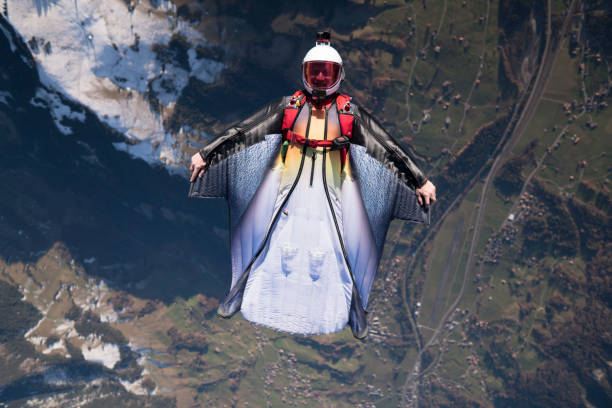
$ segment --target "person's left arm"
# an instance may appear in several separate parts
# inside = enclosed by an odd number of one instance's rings
[[[434,185],[425,175],[412,158],[391,136],[380,124],[375,118],[362,108],[359,108],[353,105],[355,112],[355,130],[351,142],[365,147],[368,153],[379,161],[387,168],[391,171],[404,183],[412,188],[420,204],[427,206],[436,201],[436,190]]]

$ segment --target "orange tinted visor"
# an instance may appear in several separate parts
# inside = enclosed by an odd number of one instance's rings
[[[314,89],[330,89],[339,79],[341,68],[340,64],[327,61],[310,61],[303,64],[303,75],[308,86]]]

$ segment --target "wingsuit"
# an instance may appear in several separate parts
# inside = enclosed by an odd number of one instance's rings
[[[414,190],[425,184],[426,178],[411,158],[392,138],[372,116],[338,91],[343,72],[340,55],[329,45],[329,33],[318,33],[316,44],[303,60],[303,81],[306,89],[273,101],[249,117],[230,128],[199,152],[207,166],[204,175],[191,183],[189,197],[222,197],[228,201],[230,220],[230,244],[232,267],[231,291],[219,306],[218,313],[224,317],[230,317],[239,310],[248,321],[291,333],[320,334],[336,332],[349,323],[356,338],[364,338],[367,333],[366,311],[370,291],[382,253],[386,233],[392,218],[429,223],[429,210],[419,204]]]

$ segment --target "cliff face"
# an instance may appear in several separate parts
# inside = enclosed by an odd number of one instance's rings
[[[169,175],[163,167],[149,165],[115,149],[112,143],[122,141],[122,136],[104,124],[86,107],[68,99],[54,89],[49,89],[39,81],[35,63],[27,47],[3,18],[0,22],[4,35],[0,39],[1,52],[6,56],[0,63],[3,74],[0,81],[4,103],[0,103],[0,116],[3,129],[2,138],[1,166],[3,258],[11,262],[36,260],[39,253],[49,248],[58,240],[67,244],[77,259],[97,258],[91,265],[100,276],[126,284],[144,280],[165,279],[167,268],[179,268],[200,275],[202,266],[206,269],[228,264],[224,260],[210,254],[226,251],[225,243],[216,244],[214,229],[222,232],[225,226],[218,214],[223,214],[223,203],[209,202],[195,203],[186,199],[185,181],[183,177]],[[213,240],[210,246],[202,248],[199,242]],[[118,265],[112,268],[102,268],[103,265]],[[62,133],[61,128],[71,130]]]
[[[107,304],[88,303],[109,291],[92,282],[109,282],[113,293],[140,297],[145,315],[179,296],[207,295],[220,296],[229,284],[228,275],[215,272],[229,269],[227,245],[224,239],[224,204],[219,202],[194,202],[186,199],[185,178],[168,173],[163,167],[150,165],[114,148],[112,143],[123,141],[123,136],[99,120],[90,109],[41,84],[33,56],[17,32],[0,16],[0,104],[0,257],[2,266],[0,320],[0,402],[19,407],[27,400],[41,406],[62,406],[95,400],[123,406],[148,406],[157,403],[167,406],[173,402],[164,397],[144,399],[142,368],[135,360],[140,357],[128,345],[128,340],[116,329],[111,327],[100,308]],[[113,304],[111,297],[109,313],[126,308],[128,304]],[[180,277],[168,272],[180,269]]]

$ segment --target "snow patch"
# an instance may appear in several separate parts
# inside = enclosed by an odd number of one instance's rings
[[[178,98],[192,75],[205,83],[215,82],[224,67],[223,63],[205,58],[198,58],[194,47],[208,47],[203,36],[188,23],[177,18],[175,5],[170,1],[132,2],[129,7],[124,0],[54,0],[41,7],[30,1],[8,0],[11,23],[26,41],[36,60],[41,81],[50,89],[56,89],[71,98],[89,107],[101,120],[125,135],[129,143],[114,144],[119,148],[152,164],[179,166],[185,161],[174,136],[165,130],[163,120],[171,114]],[[175,54],[187,51],[187,58],[177,58]],[[68,128],[56,122],[61,131],[68,132]]]
[[[97,281],[92,278],[88,278],[85,285],[78,290],[71,293],[74,304],[79,307],[83,311],[93,310],[101,314],[109,307],[101,300],[109,293],[109,289],[104,280]]]
[[[143,379],[141,378],[133,382],[130,382],[126,380],[120,380],[120,382],[125,389],[127,391],[133,394],[138,395],[153,395],[157,392],[157,387],[150,393],[143,387],[142,382],[143,384]]]
[[[40,346],[44,344],[46,340],[46,337],[36,336],[27,336],[26,339],[35,346]]]
[[[101,310],[100,313],[100,318],[101,322],[107,323],[111,323],[119,321],[118,320],[118,315],[114,310],[112,307],[110,308],[105,310]]]
[[[78,336],[78,333],[75,328],[75,321],[71,320],[64,320],[64,321],[53,329],[53,333],[68,338],[74,337]]]
[[[39,320],[35,326],[31,328],[24,334],[24,338],[29,339],[34,331],[36,331],[40,325],[46,317],[43,314],[43,317]]]
[[[42,88],[38,88],[34,97],[31,99],[30,104],[34,106],[49,110],[57,128],[65,135],[69,135],[73,133],[72,129],[61,122],[66,118],[76,120],[83,122],[85,121],[85,112],[80,112],[72,111],[69,106],[63,103],[59,95],[55,93],[52,93]]]
[[[65,343],[63,339],[60,339],[47,348],[47,349],[43,350],[43,354],[49,354],[56,350],[61,350],[59,351],[65,352],[63,356],[70,357],[69,353],[68,355],[67,353],[67,349]]]
[[[95,347],[85,344],[82,345],[81,350],[85,359],[89,361],[101,364],[110,369],[113,369],[116,363],[120,361],[120,351],[117,345],[109,343],[103,343]]]

